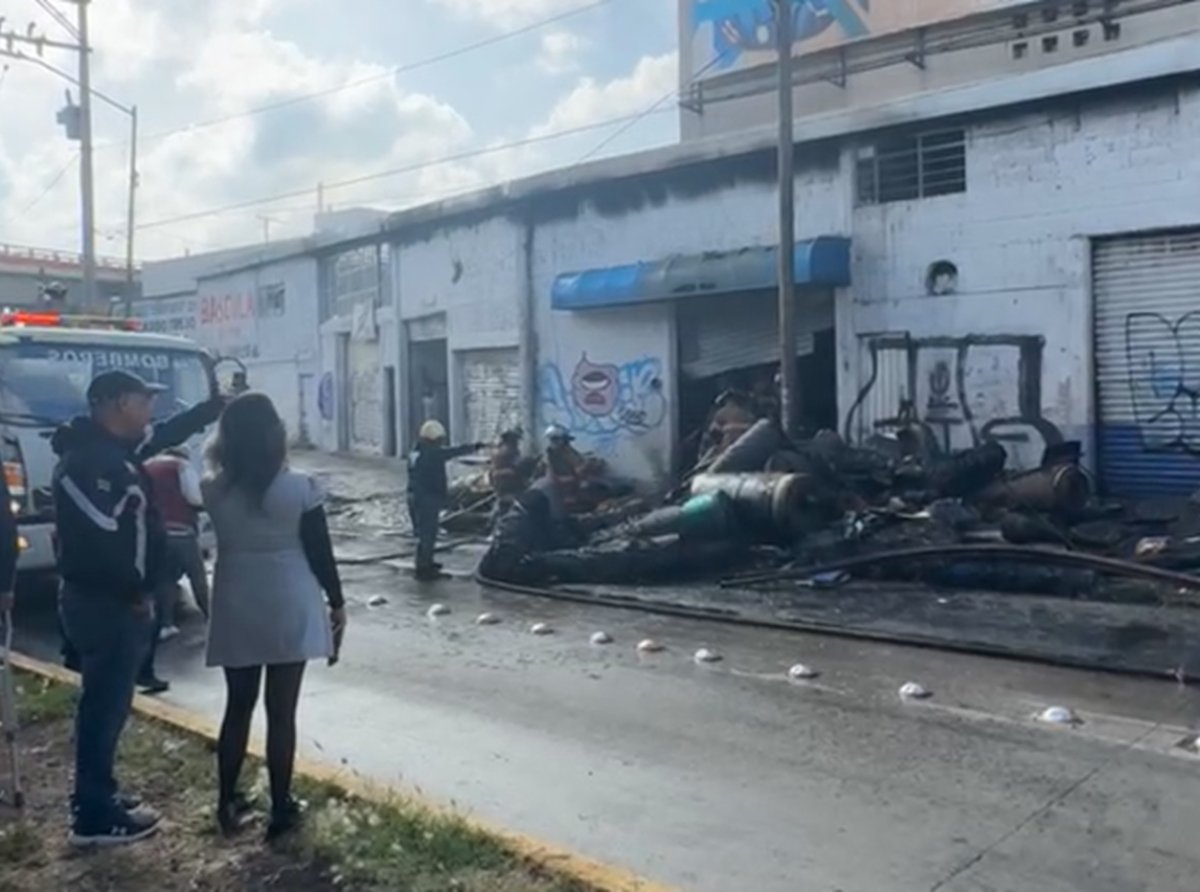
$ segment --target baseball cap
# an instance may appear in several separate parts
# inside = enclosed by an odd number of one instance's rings
[[[153,395],[163,392],[167,389],[164,385],[147,382],[135,374],[127,371],[117,369],[104,372],[93,378],[87,390],[87,399],[90,405],[95,406],[132,394]]]

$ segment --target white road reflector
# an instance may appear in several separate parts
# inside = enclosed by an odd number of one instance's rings
[[[590,638],[590,643],[593,645],[599,646],[611,644],[613,640],[612,636],[603,631],[596,631]]]
[[[388,603],[388,599],[384,596],[379,594],[371,596],[368,600],[368,607],[377,607],[382,606]]]
[[[490,612],[486,612],[479,615],[475,620],[476,624],[481,626],[496,625],[501,622],[500,618],[496,615]]]
[[[449,615],[452,611],[446,604],[436,603],[428,609],[427,614],[429,617],[434,618]]]
[[[665,650],[665,646],[653,639],[643,639],[637,646],[637,650],[642,653],[657,653]]]
[[[531,628],[531,633],[535,635],[542,636],[550,635],[554,634],[554,630],[552,626],[547,623],[541,622],[534,624]]]
[[[907,700],[925,699],[931,697],[933,693],[920,684],[915,682],[907,682],[900,688],[899,693],[900,697]]]
[[[707,648],[700,648],[694,655],[694,660],[698,663],[711,663],[720,662],[723,658],[719,653]]]
[[[1038,721],[1049,724],[1064,725],[1074,725],[1082,723],[1076,714],[1070,708],[1059,706],[1051,706],[1039,713],[1037,717]]]

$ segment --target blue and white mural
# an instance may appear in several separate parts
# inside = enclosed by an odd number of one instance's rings
[[[800,51],[820,49],[851,41],[922,26],[1011,5],[1020,0],[793,0],[795,46]],[[685,33],[691,37],[684,42],[684,71],[691,76],[708,76],[769,61],[774,53],[776,38],[774,3],[770,0],[685,0],[681,7]]]

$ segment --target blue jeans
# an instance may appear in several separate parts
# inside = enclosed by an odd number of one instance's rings
[[[78,823],[86,825],[107,822],[113,818],[114,798],[118,791],[114,770],[118,742],[131,710],[136,677],[149,645],[153,620],[150,612],[138,613],[133,602],[82,591],[64,583],[60,599],[60,613],[68,639],[78,653],[81,664],[82,686],[76,717],[75,803]]]

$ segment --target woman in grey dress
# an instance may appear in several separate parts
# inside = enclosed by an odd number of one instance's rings
[[[218,820],[225,833],[235,832],[249,805],[236,788],[246,753],[252,718],[264,674],[267,721],[267,760],[272,802],[268,839],[294,828],[301,817],[290,792],[296,745],[296,709],[306,662],[315,659],[335,661],[347,617],[319,489],[313,478],[287,468],[285,428],[268,396],[251,392],[235,399],[225,409],[210,453],[213,475],[202,484],[204,500],[216,533],[217,549],[207,653],[207,665],[224,669],[227,685],[227,703],[218,743],[219,792]]]

